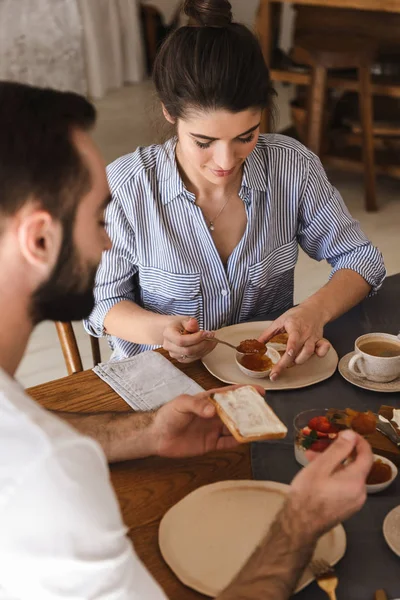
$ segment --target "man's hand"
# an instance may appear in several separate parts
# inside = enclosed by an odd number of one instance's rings
[[[213,337],[215,332],[204,331],[200,331],[197,320],[193,318],[181,317],[175,317],[163,331],[163,348],[169,352],[170,356],[180,362],[187,363],[192,362],[201,358],[213,350],[215,346],[215,342],[205,340]]]
[[[186,395],[179,396],[161,407],[156,413],[149,434],[155,438],[155,454],[170,457],[187,457],[199,455],[216,450],[226,450],[239,445],[219,418],[214,407],[209,400],[210,393],[235,389],[241,386],[231,386],[220,389],[215,389],[192,396]],[[257,388],[262,396],[266,392],[261,388]]]
[[[278,378],[282,371],[293,364],[304,364],[314,353],[323,358],[328,352],[330,348],[330,344],[327,340],[323,338],[323,329],[326,322],[323,313],[316,309],[315,306],[304,304],[293,308],[289,310],[271,324],[263,333],[258,340],[266,344],[274,335],[281,331],[286,331],[288,335],[288,340],[286,352],[281,359],[274,367],[271,372],[270,378],[273,382]]]
[[[291,485],[292,490],[290,502],[293,508],[298,514],[304,534],[318,537],[322,534],[361,509],[366,499],[366,479],[373,463],[373,456],[371,448],[367,441],[352,430],[344,430],[339,436],[335,442],[323,453],[315,457],[314,453],[307,454],[313,461],[296,476]],[[343,462],[350,458],[346,466]]]
[[[219,596],[217,600],[257,599],[262,598],[266,600],[287,600],[291,597],[301,575],[311,559],[318,539],[322,534],[361,508],[366,498],[366,478],[373,461],[372,451],[367,442],[353,431],[343,431],[333,444],[298,474],[293,481],[288,499],[272,524],[266,536],[237,576]],[[343,467],[343,461],[355,455],[355,460]]]

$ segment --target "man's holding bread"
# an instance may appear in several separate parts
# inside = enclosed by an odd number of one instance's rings
[[[93,276],[102,252],[111,244],[104,230],[103,211],[110,197],[102,159],[89,134],[95,120],[94,109],[83,97],[0,81],[0,311],[2,321],[0,341],[0,532],[0,599],[59,600],[66,598],[162,600],[166,595],[142,565],[131,546],[109,478],[105,452],[109,460],[121,460],[149,455],[188,456],[218,449],[226,449],[237,444],[216,414],[216,409],[240,442],[286,435],[286,428],[264,403],[256,388],[226,388],[193,396],[180,396],[153,413],[74,415],[49,413],[28,397],[13,378],[34,326],[43,319],[78,319],[91,312]],[[296,476],[284,507],[262,543],[230,586],[220,594],[219,600],[260,599],[283,600],[290,596],[321,534],[358,510],[365,501],[365,480],[373,461],[369,445],[354,432],[344,431],[329,449]],[[231,410],[236,398],[241,410]]]

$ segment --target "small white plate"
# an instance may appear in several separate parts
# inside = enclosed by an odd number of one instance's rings
[[[388,545],[395,554],[400,557],[400,505],[389,512],[386,517],[383,524],[383,534],[386,541]]]
[[[374,453],[374,460],[380,460],[384,463],[389,465],[391,469],[392,473],[391,479],[383,483],[377,484],[367,484],[367,494],[373,494],[378,493],[388,488],[393,482],[396,478],[398,474],[398,470],[395,464],[391,461],[385,457]]]
[[[297,389],[316,384],[331,377],[336,370],[338,361],[338,355],[332,347],[324,358],[320,358],[315,355],[302,365],[297,365],[285,370],[276,382],[271,382],[269,378],[260,379],[257,383],[266,389],[271,390]],[[254,378],[248,376],[241,372],[235,361],[235,352],[231,349],[222,344],[217,344],[214,350],[202,359],[204,365],[210,373],[223,382],[234,384],[247,384],[254,385]],[[216,333],[217,337],[236,346],[245,339],[257,339],[272,321],[262,321],[234,325],[220,329]]]
[[[350,360],[355,353],[355,351],[349,353],[342,358],[339,363],[339,371],[343,378],[353,385],[367,390],[381,392],[400,392],[400,378],[390,382],[385,383],[373,382],[356,376],[350,371],[348,367]]]
[[[191,493],[175,505],[164,516],[159,527],[159,545],[163,558],[178,578],[186,585],[201,593],[214,598],[226,587],[251,555],[266,533],[283,504],[290,487],[284,483],[244,480],[219,482],[201,487]],[[319,539],[313,559],[323,558],[333,566],[344,556],[346,548],[346,535],[342,525],[338,525]],[[307,586],[314,578],[310,570],[306,569],[297,586],[296,593]],[[272,554],[275,548],[271,547]]]
[[[236,353],[235,357],[235,361],[238,367],[247,377],[258,379],[262,379],[268,377],[271,371],[273,366],[278,363],[281,357],[278,351],[270,347],[268,347],[266,352],[266,356],[272,361],[272,366],[268,369],[264,371],[257,371],[251,370],[242,365],[240,361],[243,355],[240,353]]]

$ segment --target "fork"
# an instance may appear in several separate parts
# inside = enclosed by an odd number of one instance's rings
[[[316,579],[317,583],[322,590],[326,592],[330,600],[336,600],[336,595],[335,591],[338,585],[338,578],[335,573],[334,569],[330,566],[328,562],[322,559],[318,559],[311,562],[309,566],[312,572]]]

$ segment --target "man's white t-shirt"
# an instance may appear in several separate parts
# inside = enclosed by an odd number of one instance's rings
[[[126,532],[115,495],[110,483],[106,459],[99,445],[93,440],[78,434],[75,430],[38,405],[24,393],[20,386],[0,369],[0,600],[165,600],[165,596],[134,553]]]

